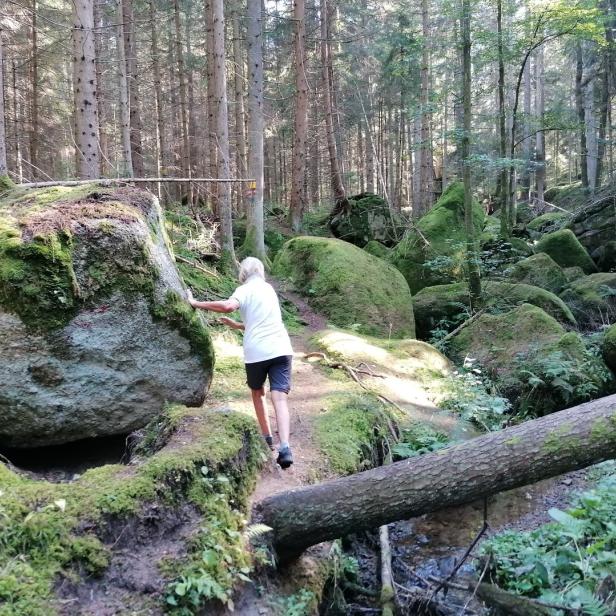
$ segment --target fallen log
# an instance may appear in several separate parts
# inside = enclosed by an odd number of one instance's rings
[[[264,500],[259,507],[262,521],[273,529],[274,546],[281,558],[292,558],[310,546],[327,540],[464,503],[578,469],[616,457],[616,394],[468,441],[453,447],[324,483],[279,493]]]

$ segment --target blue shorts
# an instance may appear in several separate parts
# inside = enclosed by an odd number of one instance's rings
[[[269,376],[270,391],[280,391],[284,393],[289,393],[291,386],[292,355],[287,356],[281,356],[263,361],[245,364],[247,379],[247,384],[251,390],[260,390]]]

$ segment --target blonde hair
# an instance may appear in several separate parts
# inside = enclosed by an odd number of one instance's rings
[[[258,276],[264,279],[265,276],[263,263],[258,258],[252,257],[246,257],[240,264],[239,274],[238,276],[240,283],[244,283],[252,276]]]

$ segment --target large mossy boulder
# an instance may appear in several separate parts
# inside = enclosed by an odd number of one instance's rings
[[[415,329],[411,295],[404,277],[393,266],[353,245],[338,239],[301,236],[288,241],[277,255],[273,268],[275,274],[291,281],[295,288],[308,298],[310,304],[325,315],[334,325],[347,328],[355,327],[364,333],[384,336],[415,337]]]
[[[555,293],[560,292],[568,283],[567,277],[560,266],[546,253],[537,253],[513,265],[510,269],[505,272],[509,280],[542,288]]]
[[[350,197],[346,201],[336,206],[330,215],[329,226],[335,237],[362,247],[373,239],[387,246],[393,246],[402,237],[404,228],[402,220],[390,207],[385,199],[375,194],[366,192]]]
[[[613,373],[616,374],[616,324],[608,328],[604,336],[602,343],[602,352],[604,360]]]
[[[616,239],[605,243],[592,252],[592,257],[597,264],[599,270],[603,272],[611,272],[616,271]],[[614,231],[616,236],[616,228]]]
[[[580,278],[571,282],[568,288],[563,291],[560,296],[570,308],[581,326],[590,329],[595,329],[600,326],[616,322],[616,273],[598,273]]]
[[[149,193],[127,188],[112,190],[91,185],[75,189],[59,188],[34,191],[14,190],[0,201],[0,433],[0,445],[12,447],[30,447],[67,442],[97,436],[127,433],[146,424],[170,401],[198,406],[203,400],[213,371],[213,350],[202,318],[183,301],[184,292],[164,229],[159,202]]]
[[[407,232],[402,240],[392,251],[390,258],[393,264],[403,273],[413,294],[425,287],[452,282],[463,278],[466,255],[466,235],[464,223],[464,191],[462,183],[457,182],[450,185],[432,209],[426,214]],[[485,214],[481,205],[473,200],[473,225],[476,239],[479,239],[485,223]]]
[[[532,237],[539,237],[543,234],[559,230],[571,217],[569,213],[557,211],[555,212],[547,212],[534,218],[526,225],[526,229]]]
[[[452,355],[458,359],[471,358],[479,362],[492,376],[501,392],[511,400],[515,409],[534,415],[544,415],[588,399],[608,393],[614,387],[613,379],[603,362],[588,352],[579,334],[572,332],[566,332],[560,323],[537,306],[522,304],[505,313],[495,314],[483,314],[453,337],[450,348]]]
[[[575,214],[568,226],[576,236],[579,241],[585,248],[591,254],[601,246],[613,240],[616,233],[616,201],[612,194],[584,208]]]
[[[570,229],[562,229],[558,231],[544,235],[539,241],[535,247],[535,253],[543,252],[546,253],[558,264],[564,268],[579,266],[588,274],[596,272],[597,269],[595,264],[586,250],[580,243]]]
[[[448,285],[439,285],[424,288],[413,297],[414,311],[417,335],[418,339],[429,339],[431,331],[438,327],[447,330],[452,330],[468,317],[470,300],[467,283],[453,283]],[[575,318],[562,299],[547,290],[527,284],[492,281],[485,281],[482,285],[483,295],[486,307],[502,310],[521,304],[531,304],[540,308],[557,320],[568,325],[575,325]]]

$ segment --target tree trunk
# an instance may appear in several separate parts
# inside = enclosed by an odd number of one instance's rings
[[[122,7],[123,29],[127,82],[129,99],[130,121],[130,135],[131,155],[133,170],[137,177],[144,177],[145,173],[143,157],[142,136],[142,124],[140,112],[139,89],[136,42],[135,37],[135,23],[133,9],[133,0],[122,0]]]
[[[502,22],[502,0],[497,0],[497,23],[498,43],[497,47],[498,59],[498,100],[499,118],[498,122],[499,132],[499,152],[502,167],[499,180],[500,192],[500,233],[503,238],[508,238],[510,234],[509,221],[509,205],[510,201],[507,183],[507,171],[505,165],[505,161],[507,154],[506,118],[505,109],[505,77]]]
[[[578,129],[580,148],[580,164],[582,187],[589,187],[589,180],[587,170],[587,148],[585,124],[584,98],[582,85],[583,77],[583,55],[582,46],[579,41],[576,46],[576,64],[575,87],[575,101],[578,120]]]
[[[209,170],[209,175],[214,178],[217,174],[217,158],[218,154],[216,140],[215,96],[214,94],[213,59],[214,55],[213,46],[213,25],[212,0],[204,0],[204,10],[206,26],[206,47],[207,67],[206,71],[207,75],[207,131]],[[210,187],[209,194],[212,212],[218,215],[218,186],[214,185]]]
[[[539,128],[543,128],[545,111],[545,66],[544,49],[542,45],[537,51],[536,60],[536,108],[535,113],[539,121]],[[546,176],[545,157],[545,134],[540,131],[536,137],[536,170],[535,174],[537,199],[541,202],[544,200],[545,180]]]
[[[521,186],[522,188],[521,199],[528,202],[530,198],[530,192],[531,180],[530,176],[531,170],[531,160],[532,146],[531,127],[530,123],[531,117],[531,67],[532,55],[525,66],[523,80],[523,111],[522,134],[524,140],[522,143],[522,150],[524,162],[524,166],[521,179]]]
[[[39,103],[38,46],[37,0],[32,0],[31,45],[31,84],[30,117],[31,130],[30,135],[30,160],[32,177],[36,180],[39,175],[39,162],[38,158],[39,134]],[[82,54],[81,53],[76,57],[75,62],[78,62]],[[73,7],[73,13],[77,10]]]
[[[532,483],[601,462],[616,456],[616,394],[512,427],[478,437],[450,448],[324,483],[279,493],[264,500],[260,506],[263,522],[273,528],[274,544],[280,555],[287,558],[295,556],[311,545],[399,520],[415,517],[447,507],[465,504],[496,493]]]
[[[4,41],[4,33],[0,25],[0,177],[8,175],[7,155],[6,144],[5,106],[4,103],[5,98],[3,61],[4,55],[3,51]]]
[[[77,167],[77,176],[82,179],[100,178],[100,162],[98,136],[98,121],[96,97],[96,75],[93,0],[74,0],[73,5],[73,78],[75,121],[75,136]]]
[[[176,59],[178,68],[179,86],[180,112],[181,124],[182,146],[181,152],[182,170],[183,177],[191,177],[190,147],[189,136],[187,100],[186,75],[182,42],[179,4],[178,0],[174,0],[174,17],[175,37]],[[190,204],[192,205],[192,186],[190,183],[186,188],[186,192]],[[225,96],[225,123],[226,121],[226,94]],[[224,68],[224,54],[223,56],[223,70]],[[221,177],[229,177],[227,176],[218,176]]]
[[[597,134],[595,122],[594,103],[594,78],[588,82],[584,91],[584,110],[587,157],[586,155],[588,184],[590,189],[594,194],[596,187],[596,176],[598,153],[598,147]]]
[[[263,82],[263,35],[262,24],[263,17],[261,0],[247,0],[248,92],[248,124],[247,129],[249,150],[248,163],[248,174],[255,182],[247,212],[247,228],[244,252],[267,262],[264,240],[263,199],[264,164],[264,149]]]
[[[212,47],[213,51],[212,64],[212,69],[215,121],[214,125],[217,154],[217,177],[223,179],[230,179],[230,166],[226,78],[225,47],[224,34],[225,28],[224,5],[223,0],[211,0],[212,22]],[[236,262],[233,242],[232,219],[231,184],[226,182],[218,186],[218,213],[220,221],[220,237],[222,253],[222,259],[229,267],[235,267]]]
[[[481,304],[481,285],[476,242],[473,220],[472,189],[471,182],[470,137],[472,128],[471,61],[471,13],[470,0],[462,0],[462,25],[463,79],[462,95],[464,114],[464,128],[461,145],[461,152],[463,168],[464,198],[464,214],[467,250],[467,263],[471,308],[474,311],[478,310]]]
[[[236,165],[237,178],[246,178],[246,149],[245,126],[244,97],[244,61],[241,47],[240,8],[240,0],[235,0],[232,18],[233,22],[233,46],[234,68],[234,93],[235,103],[234,107],[235,125]],[[242,214],[246,214],[246,202],[242,185],[238,183],[237,196],[238,209]]]
[[[134,176],[132,157],[132,152],[130,138],[130,113],[127,76],[126,71],[126,55],[123,18],[122,0],[117,0],[117,9],[116,18],[118,22],[117,31],[118,76],[119,80],[119,99],[121,134],[121,149],[122,153],[121,160],[120,174],[124,176],[130,177]]]
[[[429,50],[430,32],[428,0],[422,0],[421,6],[422,20],[422,50],[420,96],[421,130],[420,138],[421,142],[420,196],[419,215],[425,214],[432,207],[434,194],[433,182],[434,174],[431,141],[431,114],[429,108],[429,92],[430,54]]]
[[[305,62],[305,0],[294,0],[295,42],[296,96],[293,151],[291,195],[289,213],[289,223],[294,232],[301,231],[305,206],[304,199],[304,185],[306,170],[306,142],[308,111],[308,85]]]
[[[149,0],[149,13],[151,33],[151,53],[154,83],[156,114],[156,123],[157,145],[156,159],[157,163],[157,175],[162,176],[166,175],[165,128],[163,116],[162,101],[161,73],[160,68],[156,12],[154,0]]]
[[[327,141],[330,163],[332,192],[336,204],[346,204],[346,193],[342,178],[338,156],[334,131],[334,124],[332,94],[332,84],[330,78],[331,74],[330,69],[331,57],[329,51],[328,39],[329,35],[328,18],[328,0],[320,0],[321,36],[321,50],[322,72],[323,94],[324,110],[326,122],[326,131]]]
[[[599,126],[597,156],[596,167],[595,186],[596,190],[600,189],[603,178],[604,162],[606,147],[606,138],[608,117],[611,101],[610,94],[608,53],[604,59],[604,67],[601,74],[601,98],[600,103]]]

